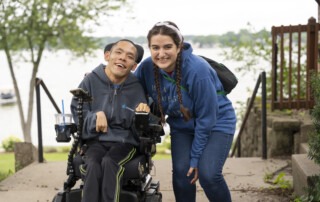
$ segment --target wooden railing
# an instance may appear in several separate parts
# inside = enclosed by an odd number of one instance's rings
[[[309,109],[313,108],[314,104],[311,88],[311,78],[312,74],[318,72],[318,39],[319,25],[314,18],[310,18],[307,25],[288,26],[272,27],[272,89],[271,108],[272,110],[279,109]]]

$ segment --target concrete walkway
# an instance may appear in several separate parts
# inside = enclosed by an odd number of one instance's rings
[[[290,160],[271,159],[267,160],[263,160],[260,158],[229,158],[226,163],[223,173],[231,191],[233,202],[289,202],[288,196],[281,196],[270,193],[262,192],[263,189],[273,186],[264,182],[264,177],[268,174],[287,168],[285,179],[292,182],[292,176],[290,172],[291,164]],[[0,183],[0,202],[51,202],[56,193],[62,188],[64,180],[67,178],[66,173],[66,162],[48,162],[46,163],[34,163],[19,171],[6,179]],[[154,179],[160,180],[160,187],[163,197],[163,202],[173,202],[175,201],[172,189],[171,178],[171,160],[156,160],[152,174]],[[198,184],[197,202],[206,202],[208,201],[201,187]]]

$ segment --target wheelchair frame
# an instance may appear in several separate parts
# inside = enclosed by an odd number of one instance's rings
[[[152,158],[156,152],[156,144],[161,142],[160,136],[165,135],[161,125],[148,123],[148,116],[143,113],[136,113],[135,120],[135,125],[139,133],[140,143],[140,150],[143,154],[138,155],[125,165],[126,171],[124,172],[122,189],[120,195],[120,202],[162,202],[162,194],[159,190],[160,186],[160,182],[152,179],[150,173],[154,165],[152,159]],[[57,136],[56,138],[57,142],[70,142],[72,136],[74,140],[67,159],[67,179],[63,185],[63,190],[58,192],[53,198],[53,202],[80,202],[82,198],[83,181],[79,188],[73,188],[78,180],[82,178],[78,167],[83,162],[82,157],[85,152],[85,145],[82,144],[82,131],[84,118],[83,115],[83,106],[84,102],[91,102],[92,98],[88,93],[82,89],[78,88],[70,91],[78,100],[77,112],[78,118],[78,125],[73,124],[61,126],[57,124],[55,126]],[[138,174],[132,170],[132,168],[138,170]]]

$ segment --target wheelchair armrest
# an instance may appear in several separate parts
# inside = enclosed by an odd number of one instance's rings
[[[164,133],[162,125],[156,124],[149,124],[149,130],[153,131],[157,133],[159,133],[160,136],[164,135]]]

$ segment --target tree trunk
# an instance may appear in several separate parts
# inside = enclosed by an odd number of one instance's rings
[[[29,132],[29,136],[25,134],[25,126],[26,128],[22,103],[21,99],[20,90],[19,90],[14,70],[11,54],[7,43],[4,43],[4,49],[9,67],[10,73],[12,80],[16,97],[17,97],[17,102],[19,115],[20,117],[20,122],[22,129],[24,137],[24,141],[26,142],[30,142],[31,144],[31,137]],[[4,41],[6,41],[5,39]]]
[[[6,54],[7,60],[9,66],[10,72],[14,87],[15,93],[17,98],[18,112],[19,110],[21,128],[23,132],[24,142],[31,143],[32,143],[31,132],[33,108],[34,98],[35,84],[35,80],[38,70],[41,58],[44,49],[43,47],[45,46],[41,46],[36,57],[36,60],[34,57],[34,53],[31,49],[31,58],[33,66],[33,70],[29,86],[29,96],[27,113],[27,117],[25,120],[23,108],[20,91],[18,87],[17,80],[14,71],[13,63],[10,51],[7,43],[4,44],[4,49]]]

